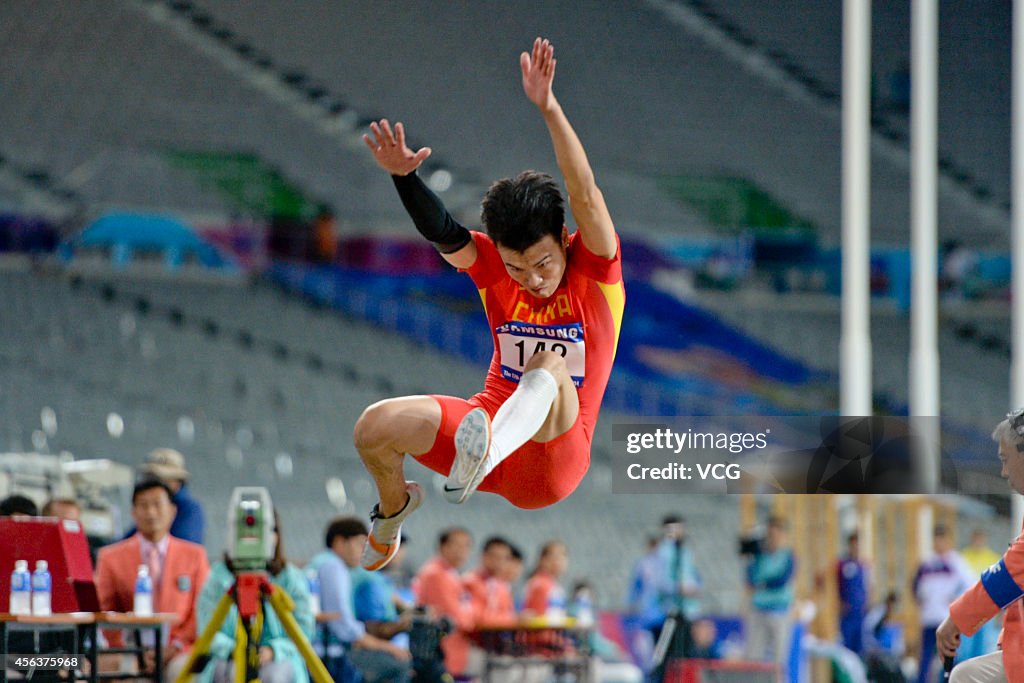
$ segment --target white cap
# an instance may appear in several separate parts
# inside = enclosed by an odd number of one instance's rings
[[[149,572],[148,570],[148,566],[143,564],[139,566],[138,573],[139,576],[148,576]]]
[[[27,560],[16,560],[15,565],[15,571],[27,571],[28,565]]]
[[[36,571],[46,571],[48,568],[48,562],[45,560],[38,560],[36,564]]]

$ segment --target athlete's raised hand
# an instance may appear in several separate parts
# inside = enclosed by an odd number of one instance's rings
[[[414,153],[406,144],[404,127],[401,122],[396,123],[393,131],[387,119],[383,119],[379,122],[371,122],[370,127],[374,137],[364,134],[363,139],[380,167],[392,175],[404,176],[415,171],[430,154],[432,150],[428,147],[423,147]]]
[[[545,112],[554,101],[552,86],[556,63],[553,45],[546,39],[538,37],[533,44],[532,53],[522,52],[520,58],[520,62],[522,73],[522,81],[525,94],[539,109]]]

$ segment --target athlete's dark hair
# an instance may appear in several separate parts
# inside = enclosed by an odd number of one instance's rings
[[[541,172],[527,170],[513,178],[496,181],[488,190],[482,202],[481,220],[488,234],[494,242],[509,249],[522,253],[547,235],[551,235],[556,242],[560,241],[565,219],[563,198],[557,185],[550,175]]]

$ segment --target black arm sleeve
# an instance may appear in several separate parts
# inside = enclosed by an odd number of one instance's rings
[[[472,239],[470,232],[450,215],[439,198],[425,184],[414,171],[406,176],[391,176],[404,207],[411,217],[418,231],[435,245],[439,252],[446,254],[454,253],[468,244]]]

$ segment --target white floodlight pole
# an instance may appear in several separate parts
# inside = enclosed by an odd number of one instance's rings
[[[843,39],[842,128],[842,313],[840,351],[840,414],[846,416],[864,416],[872,414],[869,265],[870,227],[870,0],[844,0]]]
[[[913,426],[924,442],[915,451],[915,466],[924,492],[937,492],[940,480],[940,387],[938,341],[937,254],[937,0],[912,0],[911,34],[912,70],[911,79],[911,238],[912,260],[911,339],[909,365],[909,408],[911,417],[927,417]]]
[[[1011,304],[1012,348],[1011,359],[1011,410],[1024,405],[1024,0],[1015,0],[1013,4],[1012,57],[1012,224],[1011,232],[1012,287]],[[1020,495],[1011,495],[1013,524],[1019,529],[1024,513],[1024,502]]]

